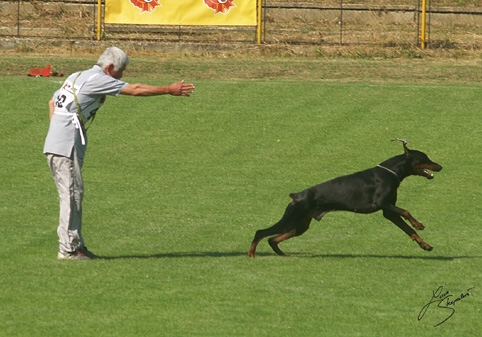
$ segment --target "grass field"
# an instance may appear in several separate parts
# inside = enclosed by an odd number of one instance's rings
[[[482,86],[478,82],[478,63],[435,63],[404,59],[405,71],[399,69],[400,61],[296,59],[226,60],[215,67],[215,59],[166,60],[156,68],[151,60],[135,57],[126,81],[155,83],[158,75],[164,84],[182,77],[196,84],[196,93],[190,98],[160,97],[154,98],[110,97],[89,131],[90,142],[84,168],[86,191],[84,206],[84,233],[89,249],[104,258],[90,262],[56,261],[58,207],[55,188],[42,152],[48,121],[46,103],[63,79],[55,78],[27,78],[22,71],[27,65],[40,66],[41,58],[1,58],[3,69],[0,84],[0,335],[5,336],[396,336],[479,336],[482,328],[482,252],[480,231],[482,173],[480,165]],[[397,137],[409,138],[409,147],[423,151],[445,168],[430,181],[417,176],[406,179],[400,188],[398,205],[407,209],[427,227],[419,235],[435,248],[431,253],[423,250],[380,214],[331,213],[302,236],[280,244],[290,258],[277,257],[263,240],[255,260],[245,256],[255,231],[272,225],[282,214],[291,193],[333,177],[374,166],[389,157],[403,153],[401,143],[389,141]],[[470,293],[454,305],[455,315],[437,327],[453,310],[431,305],[421,321],[418,315],[441,285],[455,299]],[[67,73],[94,61],[88,58],[55,59],[58,70]]]

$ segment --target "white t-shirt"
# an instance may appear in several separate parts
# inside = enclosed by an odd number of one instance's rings
[[[78,72],[71,75],[66,79],[61,88],[54,93],[53,97],[55,109],[51,120],[49,130],[45,142],[43,152],[69,157],[71,156],[73,148],[77,149],[77,154],[80,158],[84,158],[87,145],[87,136],[80,126],[80,122],[77,116],[77,106],[74,99],[73,89],[75,88],[75,92],[82,114],[83,121],[86,122],[92,118],[105,101],[107,95],[116,96],[129,84],[104,73],[100,66],[95,65],[93,68],[82,72]]]

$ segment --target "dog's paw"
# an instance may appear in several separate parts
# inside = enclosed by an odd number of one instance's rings
[[[418,222],[414,222],[413,225],[414,228],[418,230],[423,230],[425,227],[421,224],[423,223]]]
[[[425,250],[429,251],[433,250],[433,247],[424,242],[418,235],[414,233],[414,234],[411,235],[412,240],[416,241],[423,250]]]
[[[252,245],[249,250],[247,256],[250,257],[254,258],[256,256],[255,253],[256,249],[256,245]]]
[[[423,249],[427,251],[432,251],[433,249],[433,247],[422,241],[423,242],[419,242],[419,246]]]

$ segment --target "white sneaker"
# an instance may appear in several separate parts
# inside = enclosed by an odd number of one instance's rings
[[[90,260],[93,258],[86,256],[81,250],[77,250],[73,252],[63,252],[59,251],[57,256],[58,260]]]

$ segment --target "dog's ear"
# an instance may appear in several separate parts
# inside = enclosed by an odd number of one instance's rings
[[[408,140],[404,138],[397,138],[392,140],[393,141],[399,141],[403,143],[404,151],[405,155],[408,156],[410,151],[406,145],[408,144]]]
[[[405,141],[403,144],[405,156],[406,155],[408,158],[410,151],[406,145]]]

